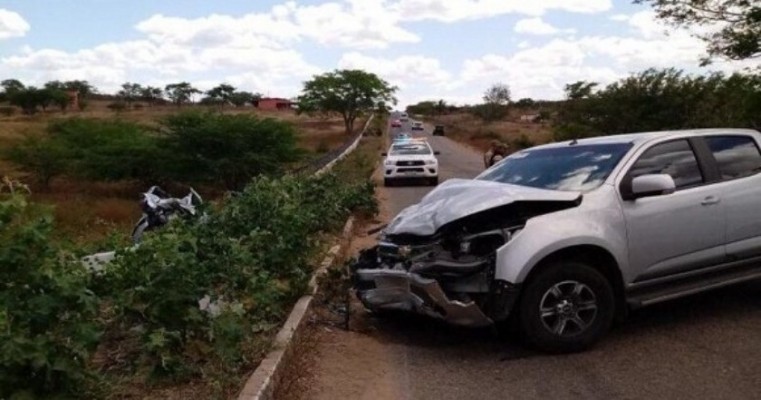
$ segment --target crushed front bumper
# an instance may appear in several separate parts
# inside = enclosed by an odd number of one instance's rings
[[[443,320],[451,324],[474,327],[491,325],[493,321],[483,313],[481,309],[473,302],[463,302],[449,299],[436,280],[425,278],[419,275],[402,270],[390,269],[358,269],[353,272],[358,299],[370,310],[399,310],[415,312]]]

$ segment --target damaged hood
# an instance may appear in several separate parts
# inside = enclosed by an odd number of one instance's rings
[[[521,201],[576,201],[582,195],[577,192],[555,191],[481,180],[461,179],[449,179],[440,185],[424,197],[420,202],[405,209],[396,216],[385,230],[386,234],[394,235],[401,234],[410,234],[420,236],[428,236],[433,234],[444,225],[475,213]]]

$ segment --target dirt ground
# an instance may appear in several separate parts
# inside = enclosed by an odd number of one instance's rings
[[[78,243],[88,243],[101,240],[112,233],[125,241],[133,225],[141,213],[137,201],[141,192],[148,189],[133,182],[94,182],[65,177],[56,177],[48,188],[34,187],[34,177],[20,170],[17,166],[3,158],[2,154],[28,136],[45,136],[48,124],[56,119],[76,117],[89,118],[115,118],[155,127],[161,117],[183,110],[212,110],[217,108],[191,105],[180,108],[171,105],[150,107],[118,112],[107,109],[108,101],[93,100],[85,111],[72,111],[64,113],[54,110],[30,116],[19,114],[0,117],[0,178],[7,176],[11,178],[31,185],[32,191],[31,199],[35,202],[52,206],[55,219],[55,238]],[[296,127],[298,134],[298,146],[308,151],[308,158],[316,158],[326,152],[339,147],[347,140],[342,119],[299,115],[292,111],[263,111],[248,107],[244,108],[224,108],[223,112],[233,114],[250,113],[261,117],[289,121]],[[213,199],[217,194],[215,189],[195,187],[207,201]]]
[[[384,345],[373,336],[367,334],[372,327],[366,320],[367,315],[358,301],[352,297],[349,309],[349,332],[341,326],[346,316],[331,310],[332,307],[322,304],[316,308],[310,334],[314,336],[309,340],[314,356],[304,366],[306,374],[303,383],[298,389],[286,394],[282,398],[297,399],[342,399],[375,400],[398,399],[403,397],[401,393],[396,392],[394,382],[398,379],[390,359],[385,358]],[[378,169],[372,178],[379,184],[375,190],[380,206],[380,212],[374,221],[367,221],[356,229],[356,235],[351,243],[348,253],[353,256],[363,249],[374,245],[377,240],[376,234],[368,234],[368,231],[389,222],[394,215],[389,206],[389,191],[381,185],[382,179]],[[343,382],[340,377],[354,377]],[[315,363],[319,363],[320,368],[314,368]],[[323,383],[332,382],[328,385]]]

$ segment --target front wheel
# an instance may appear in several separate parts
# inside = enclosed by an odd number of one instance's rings
[[[149,225],[148,218],[144,215],[138,222],[135,226],[132,233],[132,239],[134,244],[139,244],[145,231],[148,229]]]
[[[613,290],[609,281],[599,272],[587,264],[576,262],[560,262],[552,265],[538,273],[527,285],[519,306],[520,326],[524,338],[530,343],[543,350],[553,352],[573,352],[587,349],[599,340],[609,329],[613,320],[615,307]]]

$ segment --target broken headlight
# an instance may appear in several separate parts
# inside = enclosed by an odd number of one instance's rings
[[[515,228],[500,229],[482,232],[474,234],[464,235],[459,241],[457,250],[460,255],[487,256],[491,254],[511,240],[513,236],[519,232],[522,227],[513,227]]]

